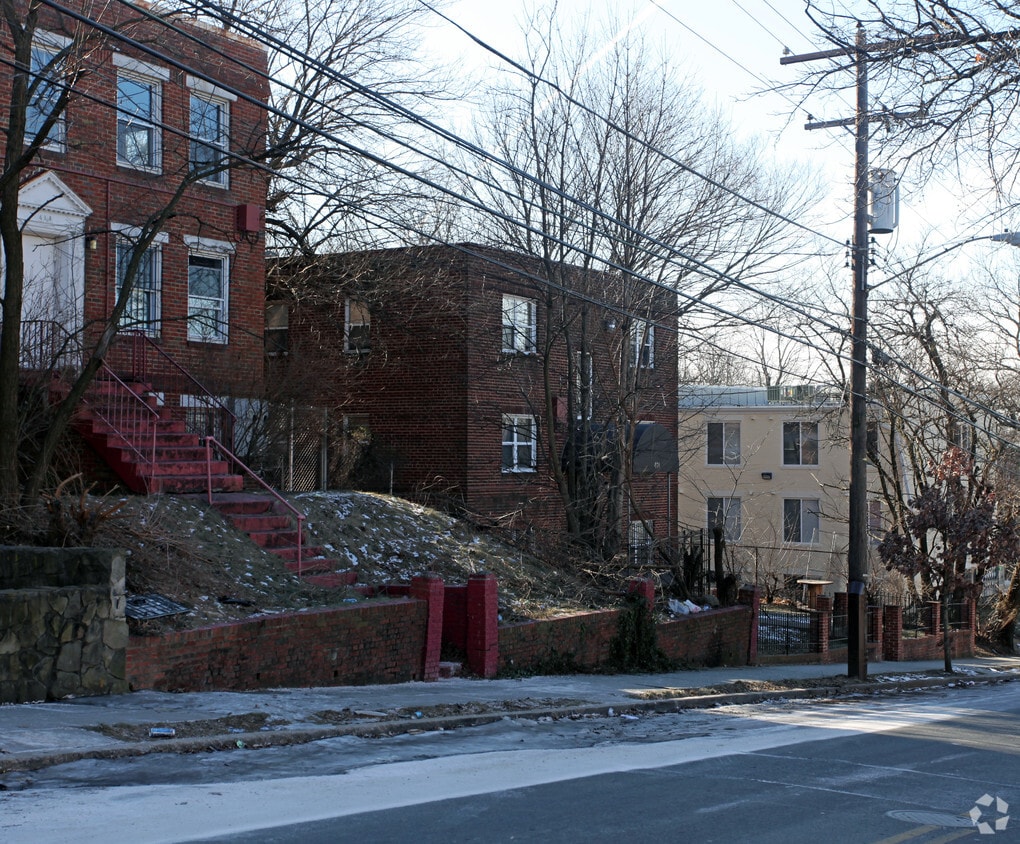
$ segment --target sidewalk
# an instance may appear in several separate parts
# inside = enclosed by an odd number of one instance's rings
[[[40,768],[84,758],[109,758],[159,752],[186,752],[299,743],[344,734],[377,735],[478,724],[507,717],[536,717],[583,713],[606,714],[625,709],[672,711],[685,707],[746,702],[772,697],[806,697],[832,693],[838,677],[846,681],[846,664],[719,668],[648,675],[594,675],[538,676],[521,679],[483,680],[460,678],[390,685],[178,694],[146,691],[123,695],[0,706],[0,772]],[[1020,679],[1020,658],[985,657],[954,660],[955,676],[942,675],[942,661],[871,663],[867,683],[853,690],[866,691],[891,686],[943,686],[964,682],[994,682]],[[648,700],[638,696],[643,692],[711,687],[737,681],[773,682],[805,680],[804,690],[730,692],[695,698],[669,696]],[[173,729],[173,737],[149,737],[152,727]],[[807,681],[833,677],[833,686],[807,687]]]

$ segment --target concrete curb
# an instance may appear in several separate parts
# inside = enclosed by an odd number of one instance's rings
[[[747,692],[728,692],[697,696],[680,696],[611,704],[583,704],[573,706],[487,712],[426,718],[372,721],[331,726],[223,734],[190,738],[157,739],[143,742],[128,742],[108,747],[60,752],[48,751],[6,759],[0,756],[0,774],[18,771],[30,771],[87,759],[113,759],[134,757],[157,753],[196,753],[216,751],[249,750],[295,745],[344,736],[377,737],[477,726],[504,720],[618,715],[640,712],[668,713],[719,706],[749,704],[786,699],[794,700],[845,697],[869,694],[888,694],[930,688],[1003,684],[1020,679],[1020,675],[997,676],[949,675],[894,681],[881,681],[850,684]]]

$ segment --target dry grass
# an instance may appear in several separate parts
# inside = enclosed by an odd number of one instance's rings
[[[366,600],[351,589],[312,587],[287,570],[280,558],[266,551],[229,524],[199,496],[98,497],[73,494],[59,512],[66,518],[68,506],[83,506],[108,515],[97,522],[91,544],[100,547],[115,547],[127,550],[127,589],[132,594],[157,593],[190,607],[187,613],[143,622],[131,622],[134,633],[148,633],[197,627],[263,614],[334,605],[347,601]],[[397,498],[366,493],[334,492],[291,496],[294,505],[307,515],[306,545],[322,545],[340,570],[357,570],[359,584],[402,583],[419,573],[437,573],[448,583],[462,583],[474,572],[491,572],[499,578],[501,614],[505,620],[542,617],[604,605],[613,598],[601,592],[590,577],[547,563],[444,513]],[[0,537],[7,543],[79,545],[75,535],[55,536],[45,508],[0,514]]]

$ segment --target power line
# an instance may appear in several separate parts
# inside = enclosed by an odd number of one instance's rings
[[[714,309],[717,312],[730,317],[740,322],[760,328],[764,330],[771,331],[792,341],[807,345],[813,345],[804,338],[799,338],[776,331],[765,325],[759,322],[748,319],[711,305],[707,303],[701,302],[710,309]],[[167,62],[173,64],[181,69],[186,69],[186,66],[157,51],[151,51],[150,54]],[[995,412],[986,406],[980,404],[957,393],[956,396],[965,402],[994,414]],[[117,33],[111,30],[107,30],[107,34],[119,39],[134,46],[142,46],[124,37],[121,33]],[[639,276],[635,277],[660,287],[672,293],[677,292],[672,288],[653,281],[649,279],[644,279]],[[406,170],[402,170],[403,173],[421,181],[421,177],[417,174],[413,174]],[[762,292],[748,286],[747,289],[757,295],[763,295]],[[372,160],[380,161],[392,167],[393,164],[377,157]],[[775,300],[777,304],[781,304],[788,307],[790,303],[779,300]],[[82,22],[94,24],[99,28],[98,22],[93,22],[86,18]],[[220,85],[220,80],[215,80],[207,76],[207,80]],[[451,196],[455,198],[466,199],[462,196],[451,192]],[[934,386],[939,386],[929,379],[925,379]],[[846,333],[840,329],[834,329],[842,334]],[[919,373],[914,373],[923,379],[926,378]],[[833,329],[832,326],[825,326],[823,323],[823,327]],[[1009,421],[1007,417],[1001,417],[999,418]],[[112,104],[108,104],[111,108],[115,108]],[[547,284],[549,280],[542,280]],[[331,139],[333,136],[325,136]],[[351,149],[357,150],[356,146]],[[54,4],[54,8],[59,8]],[[247,164],[249,159],[245,159]],[[257,167],[257,162],[253,162]],[[898,385],[904,387],[906,385]]]

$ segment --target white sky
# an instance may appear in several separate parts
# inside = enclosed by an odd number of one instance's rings
[[[825,234],[843,240],[851,236],[850,205],[853,170],[853,138],[843,129],[805,131],[806,112],[778,93],[752,97],[751,93],[764,87],[763,80],[790,82],[798,77],[798,66],[779,66],[784,47],[797,54],[824,48],[804,10],[804,0],[631,0],[630,4],[610,5],[609,0],[559,0],[558,8],[565,27],[577,24],[588,14],[598,20],[607,9],[631,8],[633,25],[651,37],[661,37],[699,81],[708,97],[730,111],[737,131],[761,133],[774,144],[777,158],[811,163],[831,185],[829,207],[821,209]],[[907,183],[902,184],[901,223],[899,231],[880,244],[908,263],[924,241],[926,250],[987,231],[968,222],[984,209],[968,208],[960,190],[931,184],[922,194]],[[454,0],[445,8],[448,15],[471,32],[512,57],[520,57],[520,22],[525,14],[526,0]],[[457,72],[472,78],[494,73],[495,59],[444,23],[437,23],[432,41],[446,57],[456,56]],[[832,98],[807,103],[815,119],[834,119],[853,116],[855,80],[849,72],[842,101]],[[531,0],[540,5],[554,0]]]

